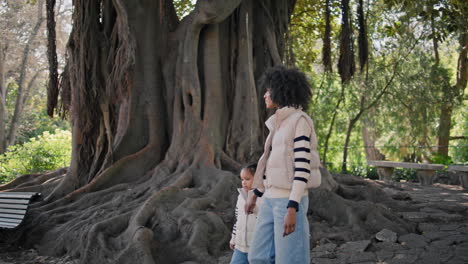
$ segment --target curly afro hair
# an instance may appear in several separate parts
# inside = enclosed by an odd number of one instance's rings
[[[267,69],[260,79],[260,85],[265,89],[270,91],[271,100],[280,107],[285,107],[287,106],[297,108],[307,109],[312,95],[310,85],[305,74],[294,68],[289,68],[279,65]]]

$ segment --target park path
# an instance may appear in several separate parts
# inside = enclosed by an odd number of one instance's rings
[[[417,233],[412,233],[400,236],[389,230],[383,230],[368,240],[352,241],[339,245],[329,243],[313,248],[312,253],[312,263],[321,264],[387,263],[392,264],[409,263],[432,264],[446,263],[451,264],[468,264],[468,192],[459,186],[439,184],[435,184],[431,186],[421,186],[417,183],[405,182],[386,186],[384,190],[394,198],[407,201],[408,206],[398,214],[403,218],[417,225]]]

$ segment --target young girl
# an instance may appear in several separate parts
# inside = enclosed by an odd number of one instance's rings
[[[234,251],[230,264],[248,264],[248,253],[256,223],[257,213],[257,207],[253,208],[253,214],[246,214],[244,208],[248,196],[253,196],[252,189],[253,180],[256,168],[256,164],[252,164],[242,169],[240,173],[240,177],[242,181],[242,188],[238,188],[239,195],[237,201],[235,212],[236,218],[236,222],[233,227],[232,236],[230,243],[230,248]],[[258,204],[259,200],[257,200],[257,206]]]

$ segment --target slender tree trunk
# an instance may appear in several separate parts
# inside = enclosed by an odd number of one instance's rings
[[[6,125],[5,127],[6,122],[5,117],[6,119],[6,94],[5,71],[5,65],[7,46],[1,42],[0,47],[0,154],[4,153],[6,149]]]
[[[37,79],[41,74],[41,73],[45,71],[47,69],[43,68],[45,69],[40,69],[36,71],[29,81],[24,91],[24,95],[22,103],[24,107],[25,104],[26,106],[27,101],[30,97],[30,95],[31,91],[32,91]]]
[[[352,131],[357,120],[355,119],[351,119],[348,125],[347,131],[346,134],[345,142],[343,150],[343,158],[342,167],[341,169],[342,173],[346,173],[347,171],[347,158],[349,145],[351,134]]]
[[[439,121],[438,140],[438,153],[444,156],[448,156],[448,152],[450,140],[451,118],[454,104],[456,99],[462,97],[468,81],[468,29],[463,27],[461,30],[459,42],[460,42],[460,49],[457,68],[457,77],[455,85],[447,87],[447,89],[444,89]]]
[[[38,33],[44,19],[43,14],[42,14],[44,2],[43,0],[39,0],[37,3],[38,10],[36,23],[29,37],[23,52],[22,59],[20,67],[20,75],[18,81],[18,89],[16,101],[15,108],[9,131],[8,138],[8,145],[12,145],[15,143],[17,130],[21,117],[23,110],[24,92],[26,81],[27,68],[30,54],[32,47],[34,41]]]
[[[437,37],[435,23],[435,18],[434,20],[435,13],[434,15],[435,9],[434,11],[432,6],[431,8],[431,27],[432,35],[433,49],[434,53],[435,65],[439,65],[440,58],[439,60],[438,42]]]
[[[341,85],[341,94],[336,104],[332,118],[330,121],[329,129],[328,130],[325,140],[323,154],[322,162],[326,165],[327,159],[328,146],[333,130],[333,129],[338,111],[341,103],[344,99],[344,93],[345,85],[343,82]]]
[[[361,73],[364,72],[365,66],[367,65],[368,61],[368,55],[369,51],[368,47],[367,26],[366,19],[364,13],[364,7],[363,0],[359,0],[357,9],[358,19],[359,30],[358,43],[359,56],[360,66]]]
[[[360,120],[361,116],[369,110],[373,108],[380,100],[387,90],[392,83],[396,75],[399,63],[398,60],[394,66],[392,75],[383,88],[379,91],[375,97],[373,97],[371,102],[367,106],[366,103],[367,99],[367,95],[361,95],[360,106],[360,111],[349,121],[346,137],[343,152],[342,171],[344,174],[347,170],[347,153],[351,134],[355,124]],[[367,84],[362,84],[365,85]]]
[[[385,157],[375,146],[377,135],[375,131],[375,123],[373,119],[374,113],[371,108],[370,110],[361,120],[362,125],[361,132],[364,145],[364,149],[367,161],[372,160],[384,160]]]
[[[58,66],[56,46],[56,30],[55,13],[55,9],[54,11],[56,0],[46,0],[47,26],[48,37],[47,46],[47,53],[48,57],[49,69],[48,94],[48,101],[51,100],[53,101],[47,103],[47,114],[52,117],[54,113],[53,110],[57,106],[58,100],[59,87],[58,78]]]
[[[448,154],[450,139],[451,120],[453,108],[451,104],[447,103],[443,103],[440,110],[440,115],[438,135],[438,145],[437,150],[439,154],[444,156],[448,156]]]

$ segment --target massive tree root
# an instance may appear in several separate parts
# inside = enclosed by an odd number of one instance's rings
[[[228,244],[233,217],[233,206],[236,196],[237,176],[229,172],[205,167],[198,168],[192,165],[182,173],[168,174],[164,178],[178,178],[167,186],[157,184],[155,178],[148,177],[146,181],[138,183],[124,183],[99,191],[85,193],[74,199],[65,203],[59,203],[52,207],[46,206],[35,208],[31,216],[31,229],[25,236],[26,242],[33,243],[43,255],[59,255],[68,254],[75,258],[79,258],[83,263],[157,263],[161,262],[180,263],[188,261],[215,263],[214,259]],[[163,172],[159,172],[158,182]]]
[[[80,263],[182,263],[186,262],[209,263],[216,263],[217,259],[227,248],[234,217],[233,213],[237,194],[236,188],[239,184],[238,176],[228,171],[191,164],[184,168],[169,167],[163,162],[141,182],[121,183],[102,190],[83,193],[77,198],[53,207],[45,206],[34,208],[29,229],[24,235],[26,246],[35,246],[41,254],[57,256],[67,254],[82,261]],[[414,232],[414,228],[393,213],[392,207],[398,207],[398,201],[393,200],[373,183],[350,175],[331,175],[322,168],[324,183],[319,189],[310,190],[310,206],[312,238],[315,242],[323,240],[339,243],[352,240],[368,239],[374,234],[384,228],[388,228],[402,234]]]
[[[314,221],[312,225],[312,231],[313,239],[317,241],[323,239],[335,240],[339,242],[355,240],[368,239],[374,234],[385,228],[401,234],[415,231],[415,226],[410,224],[395,213],[393,209],[399,209],[401,205],[399,201],[394,200],[383,191],[378,185],[355,176],[337,174],[332,177],[337,181],[333,189],[326,186],[310,191],[310,203],[309,210],[318,221]],[[327,178],[329,174],[326,170],[322,170],[323,177]],[[322,225],[323,220],[327,223]]]
[[[0,191],[6,191],[14,189],[15,191],[24,192],[31,192],[48,193],[52,191],[57,185],[67,172],[67,168],[60,168],[60,169],[50,172],[43,174],[29,174],[20,176],[8,183],[0,185]]]

